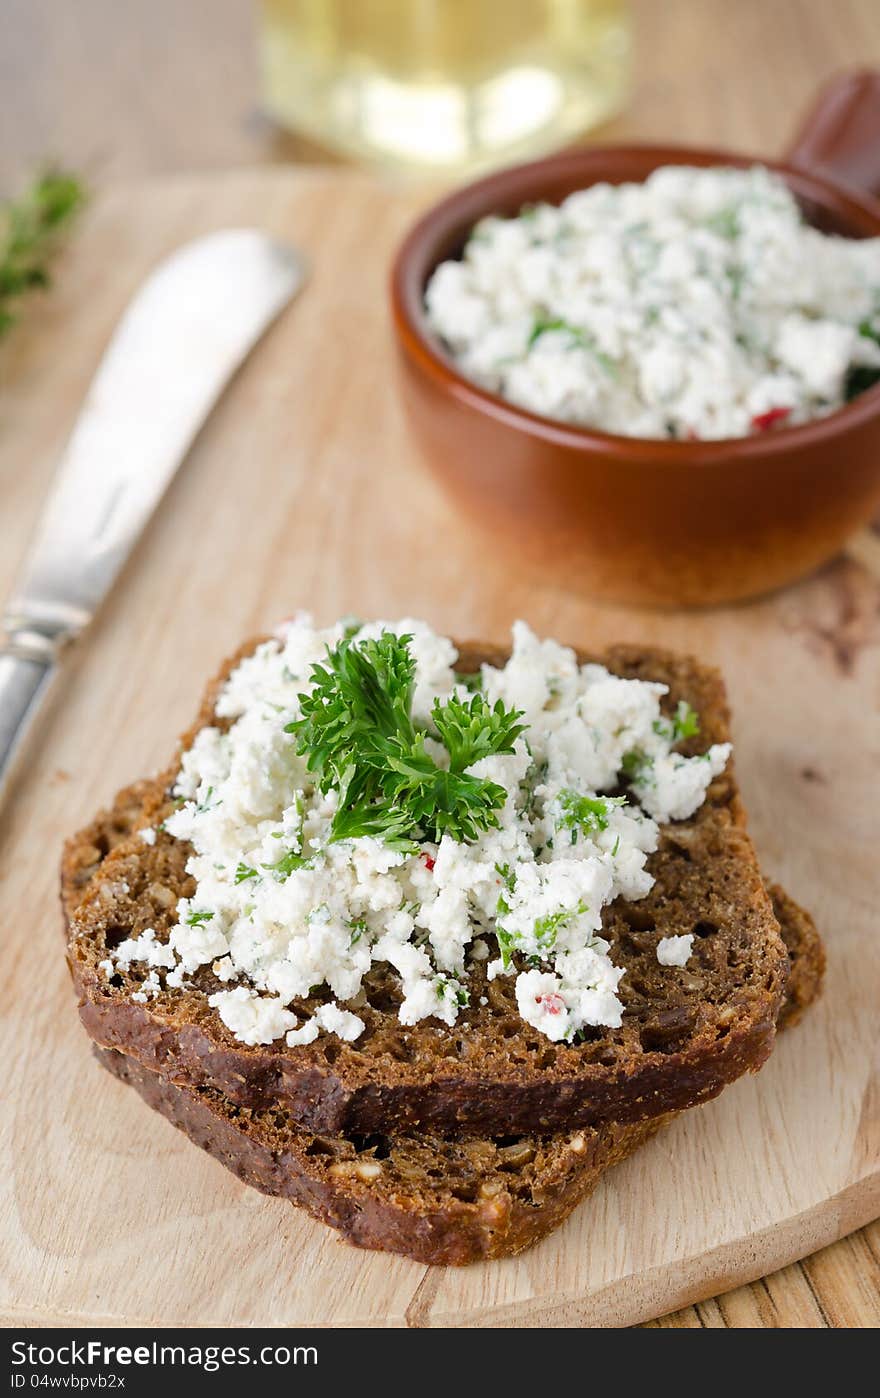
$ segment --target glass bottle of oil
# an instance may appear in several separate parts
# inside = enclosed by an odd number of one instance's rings
[[[455,175],[533,155],[557,145],[616,113],[626,96],[630,29],[627,0],[261,0],[260,44],[266,105],[277,121],[349,156],[397,169]]]

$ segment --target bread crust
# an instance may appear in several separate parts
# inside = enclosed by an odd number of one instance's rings
[[[550,1233],[591,1193],[606,1170],[627,1156],[660,1127],[661,1119],[628,1126],[608,1125],[544,1142],[522,1139],[523,1150],[538,1148],[543,1160],[533,1187],[511,1188],[512,1175],[494,1166],[483,1173],[463,1167],[462,1143],[421,1138],[408,1153],[406,1138],[396,1138],[386,1159],[375,1159],[371,1149],[358,1151],[350,1137],[318,1138],[328,1153],[311,1154],[317,1138],[296,1128],[280,1129],[270,1121],[271,1111],[233,1116],[229,1102],[209,1089],[178,1086],[120,1053],[95,1049],[100,1061],[113,1075],[132,1086],[147,1103],[244,1182],[270,1195],[286,1198],[332,1228],[357,1247],[398,1253],[425,1264],[460,1265],[519,1253]],[[420,1156],[432,1149],[438,1166],[448,1170],[442,1185],[423,1175],[417,1180],[401,1180],[394,1157]],[[481,1146],[497,1163],[498,1151],[492,1142],[473,1138],[470,1144]],[[379,1179],[358,1178],[359,1169],[379,1169]],[[456,1189],[474,1198],[456,1198]]]
[[[550,1233],[593,1191],[605,1171],[628,1156],[672,1116],[623,1125],[607,1123],[597,1128],[517,1139],[382,1136],[378,1139],[322,1138],[298,1128],[280,1106],[252,1112],[237,1107],[213,1088],[179,1086],[119,1052],[94,1048],[99,1062],[120,1080],[131,1085],[148,1104],[242,1180],[265,1193],[288,1199],[359,1247],[395,1252],[427,1264],[458,1265],[519,1253]],[[811,917],[777,886],[767,885],[791,966],[788,989],[779,1018],[779,1028],[790,1027],[820,992],[825,953]],[[143,792],[139,786],[123,791],[112,811],[100,814],[87,829],[78,848],[86,862],[65,861],[61,902],[69,919],[104,858],[127,837],[141,815]]]
[[[359,1247],[395,1252],[427,1264],[457,1265],[517,1254],[549,1235],[596,1187],[604,1174],[648,1140],[673,1115],[628,1125],[614,1125],[510,1142],[475,1138],[448,1141],[430,1137],[384,1137],[379,1140],[321,1139],[292,1126],[282,1112],[243,1113],[211,1088],[179,1087],[120,1053],[95,1048],[96,1058],[117,1078],[133,1087],[147,1103],[244,1182],[267,1194],[288,1199]],[[779,1019],[779,1029],[790,1028],[819,994],[824,966],[823,946],[810,916],[777,886],[767,885],[794,971]]]
[[[453,1030],[427,1021],[405,1031],[395,1018],[393,976],[379,976],[361,1039],[352,1046],[326,1036],[305,1047],[249,1047],[236,1041],[206,1004],[214,985],[207,974],[192,992],[164,993],[145,1006],[131,1001],[134,980],[108,986],[97,965],[117,941],[152,924],[162,938],[173,923],[175,900],[193,886],[185,870],[187,846],[159,832],[154,846],[126,838],[103,856],[88,831],[67,843],[63,864],[68,885],[82,888],[101,863],[73,918],[67,952],[85,1029],[98,1044],[132,1056],[145,1067],[187,1086],[211,1085],[240,1106],[256,1110],[279,1101],[301,1126],[328,1133],[417,1129],[501,1133],[585,1127],[606,1121],[640,1121],[709,1100],[742,1073],[758,1069],[771,1051],[788,971],[787,957],[748,835],[731,767],[712,783],[704,805],[690,820],[668,827],[648,865],[656,881],[649,897],[631,905],[618,900],[607,912],[603,932],[612,941],[614,959],[626,966],[624,1024],[576,1046],[552,1045],[520,1020],[501,979],[489,985],[489,1008],[465,1010]],[[702,732],[685,749],[696,753],[729,737],[728,711],[721,676],[694,660],[653,649],[618,646],[600,656],[579,655],[626,677],[659,679],[669,685],[668,708],[685,698],[700,715]],[[123,793],[136,825],[156,825],[168,808],[168,791],[183,749],[213,716],[217,690],[254,641],[235,654],[210,684],[199,714],[166,774]],[[660,968],[654,955],[658,937],[697,930],[695,968]],[[503,663],[507,653],[489,645],[460,645],[460,669]],[[293,1006],[308,1014],[312,1001]]]

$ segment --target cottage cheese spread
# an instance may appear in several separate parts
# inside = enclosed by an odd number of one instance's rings
[[[537,205],[512,218],[487,217],[474,228],[460,260],[441,263],[425,291],[428,319],[467,376],[534,413],[618,434],[650,438],[731,438],[823,416],[880,377],[880,239],[854,240],[824,235],[804,223],[797,202],[781,179],[760,166],[748,170],[670,166],[656,170],[643,184],[597,185],[569,196],[560,206]]]
[[[579,665],[574,652],[515,623],[511,656],[504,668],[482,666],[481,687],[487,701],[520,711],[524,728],[510,752],[480,759],[467,770],[501,787],[495,825],[471,840],[420,841],[416,849],[394,849],[377,837],[329,838],[340,792],[322,794],[285,725],[301,716],[302,697],[313,692],[312,670],[347,633],[343,624],[317,630],[308,617],[297,617],[232,671],[215,708],[232,726],[203,728],[183,758],[176,789],[180,804],[164,825],[169,834],[194,845],[187,867],[198,887],[177,907],[178,921],[164,945],[151,928],[122,943],[103,966],[106,974],[139,960],[151,969],[141,995],[147,998],[209,964],[224,986],[208,1000],[230,1031],[246,1044],[309,1043],[321,1032],[356,1041],[365,1025],[356,1012],[364,976],[373,962],[388,962],[400,976],[404,996],[398,1016],[406,1026],[432,1016],[452,1026],[469,998],[469,966],[488,961],[487,975],[516,977],[515,993],[521,1016],[552,1040],[569,1040],[588,1025],[619,1026],[622,1010],[617,990],[622,974],[600,934],[603,908],[614,898],[643,898],[654,882],[644,865],[659,841],[659,822],[689,817],[702,803],[709,783],[725,767],[730,745],[714,745],[700,758],[676,752],[678,739],[696,730],[696,717],[681,704],[673,719],[661,715],[662,684],[618,678],[597,664]],[[353,647],[387,632],[406,637],[416,665],[412,710],[416,724],[430,734],[432,703],[468,693],[455,670],[456,648],[421,622],[408,619],[395,624],[373,623],[348,632]],[[291,1003],[323,987],[333,997],[303,1022]],[[667,964],[683,965],[691,948],[687,937],[663,939]],[[442,767],[444,748],[430,735],[425,739]],[[629,797],[602,796],[628,782]]]

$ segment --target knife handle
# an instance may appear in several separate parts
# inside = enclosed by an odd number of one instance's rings
[[[4,795],[14,762],[30,723],[43,699],[55,670],[56,642],[40,633],[28,630],[12,633],[0,639],[0,802]]]

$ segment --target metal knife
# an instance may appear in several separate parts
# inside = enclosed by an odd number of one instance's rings
[[[0,628],[0,800],[25,732],[47,690],[63,647],[82,632],[107,594],[143,528],[228,381],[266,329],[301,287],[305,276],[304,262],[292,249],[255,230],[235,229],[214,233],[186,245],[162,262],[141,287],[120,321],[97,372],[55,478],[27,558],[2,617]]]

